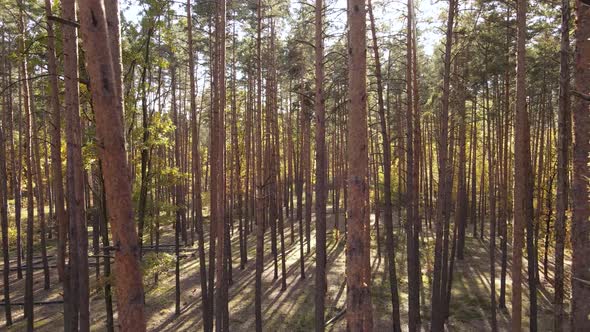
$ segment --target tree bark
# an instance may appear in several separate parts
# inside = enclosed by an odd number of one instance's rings
[[[447,208],[450,197],[448,197],[449,186],[453,186],[449,181],[452,164],[448,162],[448,132],[449,108],[452,47],[453,41],[453,31],[455,15],[457,4],[457,0],[449,0],[448,19],[447,24],[445,48],[443,80],[443,88],[442,105],[439,119],[438,160],[439,170],[438,193],[437,201],[435,253],[434,270],[432,290],[432,320],[431,331],[440,331],[444,329],[443,307],[445,302],[443,292],[447,288],[444,282],[445,278],[445,273],[446,259],[443,253],[444,231],[445,226],[448,222],[449,212]]]
[[[5,96],[4,99],[4,114],[2,125],[0,128],[0,178],[4,179],[0,183],[0,219],[3,259],[3,286],[4,306],[6,325],[8,327],[12,325],[12,314],[10,298],[10,267],[8,233],[8,194],[6,160],[6,141],[4,132],[7,127],[7,123],[11,120],[7,116],[11,101]],[[6,70],[5,62],[2,60],[3,70]],[[4,33],[2,39],[3,47],[5,44]],[[6,87],[6,79],[3,78],[2,82]],[[5,51],[4,46],[3,51]]]
[[[180,304],[181,291],[180,286],[180,263],[179,240],[180,232],[182,225],[181,219],[184,207],[184,198],[182,194],[182,186],[178,178],[174,186],[175,225],[174,223],[175,237],[174,236],[175,245],[175,315],[179,316],[181,311]],[[175,59],[172,59],[172,65],[170,69],[171,83],[171,104],[173,123],[175,127],[174,132],[174,156],[175,166],[180,173],[181,164],[180,149],[181,140],[180,135],[180,124],[178,114],[176,96],[176,66]]]
[[[324,55],[323,24],[324,0],[315,0],[315,100],[316,132],[316,198],[315,205],[316,227],[316,264],[315,287],[315,329],[317,332],[324,331],[325,319],[324,315],[325,307],[325,294],[327,289],[326,268],[326,212],[327,190],[327,170],[328,162],[327,160],[325,112],[325,103],[323,83],[324,77]]]
[[[581,98],[576,98],[573,110],[573,130],[574,134],[573,157],[573,170],[572,189],[573,193],[572,238],[573,255],[572,260],[572,331],[584,331],[590,329],[590,278],[590,248],[588,244],[590,240],[590,202],[589,198],[590,176],[590,118],[589,114],[590,102]],[[590,94],[590,4],[586,1],[578,0],[576,4],[577,22],[574,78],[576,91],[586,95]]]
[[[82,155],[82,136],[79,103],[78,76],[78,53],[77,30],[71,26],[63,26],[64,54],[65,89],[66,93],[65,100],[67,155],[68,214],[71,221],[70,228],[70,254],[73,259],[70,265],[71,280],[70,291],[72,303],[71,310],[72,325],[75,329],[76,321],[81,331],[88,331],[90,327],[89,300],[88,249],[88,241],[84,203],[84,179]],[[71,21],[76,21],[75,1],[70,0],[63,0],[62,16]],[[76,301],[72,297],[77,297]]]
[[[52,115],[51,132],[51,146],[52,186],[58,230],[57,259],[57,268],[59,280],[62,281],[64,272],[66,244],[67,240],[67,227],[68,221],[65,209],[64,200],[61,149],[61,114],[58,95],[59,91],[57,72],[57,64],[55,52],[55,36],[52,21],[47,19],[47,32],[48,36],[47,43],[48,67],[50,91],[50,103]],[[45,0],[45,11],[48,18],[52,13],[50,0]]]
[[[81,29],[86,52],[87,66],[91,84],[91,90],[95,113],[99,152],[103,165],[107,203],[113,239],[117,249],[115,255],[118,309],[121,329],[127,331],[146,331],[144,311],[144,297],[142,279],[139,264],[139,251],[137,233],[134,225],[129,172],[125,150],[124,134],[122,118],[123,110],[122,95],[119,95],[121,78],[116,75],[115,67],[120,65],[121,58],[113,60],[110,40],[117,37],[109,35],[104,9],[100,0],[82,0],[80,4],[80,15]]]
[[[43,178],[43,174],[41,171],[41,164],[40,151],[39,153],[42,138],[40,136],[42,131],[39,129],[37,121],[34,119],[31,127],[36,136],[32,143],[34,142],[32,154],[33,160],[34,177],[37,200],[37,214],[39,221],[40,244],[41,248],[41,255],[43,268],[44,284],[44,289],[49,291],[50,285],[50,279],[47,255],[47,235],[45,213],[45,198]],[[31,102],[31,113],[35,114],[34,102]],[[34,94],[31,95],[30,101],[34,101]],[[31,94],[34,89],[31,86]]]
[[[27,320],[27,331],[33,331],[34,327],[33,295],[33,261],[34,217],[34,203],[32,158],[32,123],[33,119],[30,106],[29,78],[28,73],[27,55],[25,53],[25,47],[26,39],[24,6],[22,0],[18,0],[18,4],[20,8],[19,19],[19,26],[20,34],[18,43],[19,51],[22,57],[20,65],[20,73],[22,80],[22,97],[23,101],[22,108],[25,118],[25,140],[24,144],[25,150],[25,155],[27,202],[27,225],[26,248],[26,266],[25,289],[25,298],[24,315]]]
[[[225,0],[217,0],[216,5],[215,28],[215,62],[214,72],[215,76],[214,89],[214,104],[212,108],[211,153],[212,158],[211,177],[212,184],[211,197],[211,222],[216,224],[217,243],[216,256],[215,310],[216,324],[216,331],[228,331],[230,326],[224,326],[224,317],[227,313],[227,289],[228,285],[226,275],[226,224],[224,206],[225,188],[224,165],[225,129],[224,122],[225,102],[225,90],[226,86],[225,79],[225,30],[226,8]]]
[[[526,14],[527,0],[517,0],[517,50],[516,55],[517,59],[516,76],[516,98],[514,148],[515,161],[514,168],[514,215],[513,238],[512,281],[512,312],[511,323],[512,331],[517,332],[521,331],[522,317],[522,254],[525,225],[530,224],[532,216],[532,179],[529,122],[526,99],[526,61],[525,57],[526,29]],[[531,287],[531,315],[533,311],[533,302],[537,291]],[[529,271],[529,279],[534,279],[534,271]],[[534,285],[534,280],[529,280],[529,287]],[[531,330],[533,330],[533,325],[536,321],[531,319]],[[534,259],[529,256],[529,260]]]
[[[414,104],[414,93],[412,71],[413,55],[412,57],[413,49],[412,45],[413,41],[413,0],[408,0],[407,7],[408,13],[407,18],[406,43],[406,63],[407,63],[405,76],[406,80],[406,154],[406,171],[405,175],[406,189],[406,220],[407,256],[408,286],[408,315],[409,317],[408,328],[410,332],[418,331],[421,319],[420,308],[420,281],[421,275],[419,261],[419,245],[418,241],[419,215],[417,214],[418,194],[416,191],[416,186],[418,170],[415,150],[418,149],[414,135],[416,131],[415,126],[419,125],[415,123]]]
[[[264,253],[264,214],[265,210],[264,203],[264,179],[262,173],[262,110],[262,55],[261,51],[262,43],[261,35],[262,31],[262,0],[258,0],[256,8],[257,12],[257,30],[256,51],[257,55],[256,78],[256,94],[256,118],[255,125],[256,129],[254,141],[256,156],[256,168],[255,172],[256,180],[256,186],[255,191],[256,199],[255,203],[256,215],[256,251],[255,292],[255,323],[257,332],[262,332],[262,280]]]
[[[553,327],[556,332],[563,331],[564,309],[564,256],[566,237],[566,213],[568,205],[568,198],[569,176],[568,172],[569,158],[570,135],[568,123],[571,119],[570,83],[569,56],[570,48],[569,44],[570,20],[570,0],[563,0],[561,11],[561,34],[560,57],[559,103],[558,118],[558,131],[557,154],[558,163],[557,168],[557,185],[555,229],[555,248],[554,299],[554,325]]]
[[[487,124],[487,138],[488,160],[489,188],[490,220],[490,238],[489,242],[490,258],[490,293],[491,323],[491,328],[493,332],[497,331],[496,302],[496,289],[495,285],[496,277],[495,257],[496,251],[496,172],[496,163],[492,141],[491,118],[491,111],[489,108],[489,103],[486,101]],[[485,88],[488,89],[487,83]]]
[[[147,31],[144,61],[140,82],[141,94],[142,124],[142,143],[140,155],[141,155],[141,163],[140,167],[141,173],[138,209],[138,234],[140,254],[140,259],[142,258],[143,252],[142,252],[146,211],[148,190],[150,174],[150,166],[151,162],[150,145],[149,141],[150,137],[149,124],[149,120],[147,94],[148,85],[147,78],[147,73],[150,67],[150,51],[151,39],[153,32],[153,27],[149,26]]]
[[[190,100],[191,125],[192,139],[192,172],[194,177],[193,198],[193,209],[195,209],[195,218],[198,248],[199,262],[199,270],[201,290],[201,298],[204,327],[204,331],[209,332],[213,329],[211,319],[212,315],[209,303],[209,297],[207,285],[207,271],[205,253],[204,229],[203,228],[204,219],[202,214],[201,177],[201,161],[199,145],[200,140],[196,107],[196,97],[195,66],[196,61],[194,57],[192,27],[191,0],[187,0],[186,9],[187,13],[189,66]]]
[[[349,83],[349,92],[350,106],[348,122],[348,142],[347,156],[349,168],[347,176],[348,180],[348,203],[347,207],[348,223],[346,258],[347,308],[346,314],[348,331],[373,331],[373,320],[370,290],[371,285],[370,252],[369,196],[368,170],[368,155],[366,67],[366,12],[364,0],[348,0],[348,17],[349,33],[348,37]]]

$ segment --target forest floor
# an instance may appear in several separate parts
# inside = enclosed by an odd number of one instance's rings
[[[274,268],[273,257],[270,251],[270,234],[266,232],[263,283],[263,322],[265,331],[312,331],[314,326],[314,306],[315,234],[312,226],[310,250],[307,254],[307,242],[305,260],[306,279],[302,279],[300,273],[300,252],[297,223],[295,223],[295,242],[292,242],[290,223],[287,218],[285,222],[285,243],[287,278],[287,289],[281,292],[281,276],[280,255],[278,261],[278,279],[274,280]],[[181,260],[181,312],[179,316],[175,316],[175,296],[174,267],[172,256],[164,255],[169,261],[159,260],[145,270],[163,268],[158,284],[154,283],[153,272],[145,272],[144,282],[146,291],[146,310],[149,331],[202,331],[202,319],[198,257],[188,251],[188,256]],[[465,249],[465,260],[455,262],[450,314],[447,326],[448,331],[490,331],[489,241],[474,238],[468,231]],[[232,235],[233,279],[229,294],[230,331],[253,331],[255,327],[254,309],[255,237],[252,233],[248,240],[248,263],[242,271],[239,267],[239,252],[238,231]],[[326,321],[339,314],[345,307],[345,260],[344,217],[340,214],[340,231],[334,229],[334,214],[328,214],[327,227],[327,270],[328,288],[326,302]],[[392,329],[390,292],[385,270],[385,252],[382,248],[382,257],[378,258],[375,237],[375,230],[373,226],[372,231],[372,261],[373,281],[371,291],[374,311],[375,331],[388,331]],[[423,286],[421,290],[421,308],[423,329],[427,330],[430,313],[430,280],[433,268],[432,253],[434,245],[433,232],[425,227],[426,232],[421,241],[421,259]],[[405,234],[395,221],[396,248],[396,263],[403,329],[407,331],[407,286]],[[101,289],[102,279],[96,278],[94,266],[90,266],[91,290],[91,331],[105,331],[105,304]],[[35,305],[35,328],[39,331],[57,331],[63,329],[63,304]],[[544,278],[541,265],[541,286],[539,292],[539,331],[550,331],[552,326],[551,286],[553,267],[549,268],[548,279]],[[51,290],[43,290],[43,269],[35,269],[35,301],[58,301],[63,299],[55,268],[51,268]],[[498,326],[501,331],[507,331],[509,322],[511,285],[510,274],[510,261],[508,261],[507,290],[506,294],[508,309],[498,311]],[[6,330],[3,312],[0,316],[0,330],[20,331],[25,329],[22,306],[13,306],[14,326]],[[23,302],[24,279],[18,279],[14,269],[11,273],[11,302]],[[524,284],[523,297],[524,328],[528,328],[528,290]],[[345,331],[346,322],[343,316],[328,326],[327,331]],[[174,244],[172,227],[166,227],[160,244]],[[500,285],[500,254],[498,250],[496,269],[496,288],[498,297]],[[51,267],[55,265],[54,247],[49,249]],[[569,275],[570,260],[566,260],[566,271]]]

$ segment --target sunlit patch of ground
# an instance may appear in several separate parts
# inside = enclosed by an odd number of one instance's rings
[[[294,222],[295,242],[291,241],[290,221],[285,219],[285,240],[287,287],[286,291],[281,291],[281,266],[279,241],[278,278],[274,280],[274,263],[270,248],[271,244],[270,233],[266,232],[263,283],[263,318],[265,331],[311,331],[314,326],[315,235],[312,227],[311,242],[311,251],[308,255],[304,242],[305,280],[300,277],[300,250],[298,221]],[[195,251],[187,251],[181,262],[181,312],[179,316],[175,316],[175,299],[174,264],[167,261],[155,284],[153,273],[146,275],[146,310],[149,331],[202,331],[201,295],[198,257]],[[448,326],[448,331],[488,331],[490,327],[489,244],[486,240],[474,239],[468,234],[466,244],[465,261],[456,261]],[[254,304],[255,250],[255,233],[248,237],[248,262],[243,271],[239,266],[239,248],[237,227],[232,237],[233,281],[229,293],[230,326],[232,331],[252,331],[255,327]],[[345,307],[346,292],[345,281],[345,253],[344,218],[341,214],[339,233],[334,230],[334,215],[329,213],[327,227],[327,249],[328,258],[327,273],[328,287],[326,303],[326,321],[339,314]],[[376,331],[391,331],[391,304],[388,279],[384,272],[387,264],[384,242],[382,240],[381,258],[377,257],[375,234],[373,227],[372,250],[372,298]],[[432,254],[434,243],[431,230],[426,229],[421,241],[421,270],[422,274],[421,305],[424,331],[429,329],[427,323],[430,316],[430,285],[433,265]],[[395,224],[396,262],[403,329],[407,329],[407,277],[405,235],[396,220]],[[37,331],[55,331],[63,329],[63,304],[35,306],[35,325]],[[91,331],[105,331],[105,305],[100,285],[95,278],[95,268],[91,266]],[[550,265],[547,281],[541,276],[543,287],[539,293],[539,328],[542,332],[552,330],[552,313],[550,301],[553,295],[550,285],[553,269]],[[49,291],[43,290],[43,273],[41,269],[35,270],[35,301],[60,300],[62,296],[55,268],[51,268],[52,285]],[[500,330],[506,330],[509,322],[511,282],[509,265],[507,280],[507,310],[498,310],[498,322]],[[24,279],[16,280],[16,271],[11,271],[11,299],[16,302],[23,302]],[[22,306],[13,306],[13,316],[16,322],[10,331],[20,331],[25,329],[25,322],[22,316]],[[161,240],[161,244],[174,244],[173,229],[167,226]],[[328,326],[329,331],[345,331],[345,319],[342,317]],[[528,299],[525,287],[523,308],[524,326],[528,327]],[[500,285],[500,252],[497,251],[496,289],[498,297]],[[54,244],[50,242],[50,265],[55,265]],[[5,322],[3,313],[0,317],[0,330]],[[206,222],[205,231],[210,227]]]

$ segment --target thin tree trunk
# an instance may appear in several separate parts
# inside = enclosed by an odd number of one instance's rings
[[[477,236],[477,187],[476,189],[477,181],[477,144],[478,140],[477,129],[477,119],[476,117],[477,101],[474,101],[474,105],[472,109],[471,117],[472,123],[472,130],[470,143],[471,147],[470,157],[471,163],[470,171],[471,175],[471,179],[470,208],[470,220],[473,224],[473,237],[476,238]]]
[[[496,182],[495,184],[496,176],[496,161],[494,157],[494,150],[492,146],[491,115],[489,107],[487,110],[487,133],[488,131],[487,139],[489,186],[490,218],[490,238],[489,242],[490,258],[490,284],[491,291],[490,295],[491,321],[491,328],[493,332],[497,331],[496,302],[496,289],[495,285],[496,277],[495,257],[496,249]],[[488,88],[486,83],[486,89]]]
[[[327,158],[325,112],[325,103],[323,83],[324,77],[324,67],[323,63],[324,59],[323,20],[324,0],[315,0],[315,100],[316,134],[316,197],[315,205],[316,225],[316,264],[315,287],[315,330],[319,332],[324,331],[325,319],[324,315],[325,307],[325,295],[327,290],[326,267],[326,212],[327,190],[327,169],[328,163]]]
[[[204,245],[205,246],[203,225],[204,221],[202,213],[201,184],[201,171],[199,141],[199,132],[196,108],[196,97],[195,66],[196,61],[194,57],[192,27],[191,0],[187,0],[186,8],[187,14],[189,66],[190,100],[191,126],[192,138],[192,172],[194,177],[193,200],[193,207],[195,216],[199,261],[199,277],[201,288],[201,298],[204,327],[204,331],[208,332],[212,331],[212,324],[211,320],[212,314],[209,304],[209,297],[207,285],[207,270]]]
[[[174,226],[175,234],[175,314],[176,316],[180,315],[181,310],[180,305],[180,298],[181,294],[180,283],[180,263],[179,240],[184,201],[182,193],[182,185],[178,182],[174,184],[175,222]],[[173,122],[175,127],[174,134],[174,153],[175,167],[180,170],[181,165],[180,154],[180,146],[181,142],[180,133],[180,124],[178,114],[176,96],[176,68],[175,59],[171,59],[173,63],[170,69],[171,81],[171,103]]]
[[[392,310],[393,332],[401,332],[399,300],[394,246],[393,233],[393,220],[391,194],[391,151],[385,111],[385,106],[383,92],[383,83],[379,50],[372,4],[371,0],[368,0],[368,7],[371,32],[373,43],[372,47],[375,61],[375,74],[377,81],[378,108],[380,127],[382,139],[384,184],[384,218],[386,246],[388,261],[388,269],[390,292],[392,304]]]
[[[19,0],[18,4],[20,8],[19,19],[20,38],[19,39],[19,51],[22,57],[20,68],[20,73],[22,80],[22,87],[23,109],[25,117],[25,156],[26,178],[27,184],[26,188],[27,192],[27,228],[26,253],[25,299],[24,314],[27,320],[27,331],[33,331],[34,327],[33,296],[33,263],[34,211],[32,153],[32,122],[33,120],[30,107],[29,79],[28,72],[27,56],[25,52],[26,35],[25,28],[26,25],[22,0]]]
[[[408,276],[408,310],[409,320],[408,327],[410,332],[418,331],[420,324],[420,286],[419,245],[416,240],[418,237],[418,226],[420,222],[417,214],[418,194],[416,191],[417,174],[418,170],[414,150],[418,148],[415,144],[415,129],[414,127],[418,125],[415,121],[414,108],[414,94],[412,74],[413,52],[412,44],[413,20],[413,0],[408,0],[408,19],[406,37],[406,92],[407,96],[406,103],[407,110],[406,115],[406,122],[407,126],[406,135],[407,140],[406,147],[406,207],[407,264]]]
[[[3,302],[7,327],[12,326],[12,314],[10,298],[10,267],[8,234],[9,230],[8,225],[8,194],[6,160],[6,141],[4,133],[9,121],[7,114],[12,102],[5,96],[3,101],[4,103],[4,114],[2,126],[0,128],[0,177],[4,180],[0,182],[0,221],[2,242],[3,264],[3,294],[4,298]],[[5,46],[4,32],[3,35],[2,42],[4,51],[5,51],[4,44]],[[6,70],[5,62],[2,61],[3,70]],[[6,87],[6,79],[3,78],[2,82]],[[5,55],[3,51],[3,57]]]
[[[15,141],[13,132],[15,129],[15,120],[12,105],[9,101],[7,110],[7,143],[10,147],[11,163],[11,186],[13,190],[14,204],[15,211],[14,216],[16,231],[16,260],[17,278],[18,280],[22,279],[22,249],[21,226],[21,212],[22,208],[21,201],[22,197],[21,188],[21,163],[22,157],[21,148],[22,144],[18,144],[18,149]],[[8,76],[8,84],[11,84],[12,70],[11,64],[6,59]],[[8,88],[7,95],[7,99],[8,101],[12,100],[12,90]],[[18,131],[20,136],[21,130],[21,125],[19,121]]]
[[[463,260],[464,256],[465,237],[467,222],[467,210],[468,200],[466,180],[466,120],[466,114],[465,95],[467,92],[463,83],[459,83],[459,89],[458,93],[460,98],[458,107],[459,119],[459,133],[458,145],[459,151],[457,189],[455,220],[455,226],[457,229],[457,243],[456,252],[458,260]],[[461,61],[460,64],[462,67],[466,65],[466,61]],[[465,72],[461,74],[466,76],[466,70],[463,69]]]
[[[302,106],[302,114],[304,121],[303,146],[302,165],[302,171],[304,175],[305,187],[305,223],[306,245],[306,254],[310,255],[311,249],[311,225],[313,197],[312,178],[312,167],[311,156],[312,152],[311,137],[311,122],[313,114],[311,109],[312,105],[311,101],[306,97],[304,96]]]
[[[511,111],[510,108],[510,89],[509,68],[506,68],[505,73],[504,92],[505,96],[504,101],[504,136],[500,138],[502,141],[502,151],[503,157],[502,164],[501,205],[499,215],[500,223],[501,251],[502,255],[501,262],[500,285],[500,291],[498,303],[499,309],[506,309],[506,280],[507,270],[508,248],[508,233],[507,220],[509,204],[508,199],[508,188],[509,178],[508,160],[510,159],[509,152],[510,126]],[[507,46],[509,49],[510,41],[510,36],[507,32]],[[510,10],[507,11],[507,23],[510,18]],[[509,57],[507,54],[507,62],[509,62]],[[507,24],[507,29],[510,27]]]
[[[112,303],[112,288],[110,279],[111,275],[111,267],[109,246],[110,246],[108,234],[108,227],[106,198],[103,173],[102,162],[99,160],[99,177],[101,185],[100,188],[101,191],[100,206],[101,233],[104,259],[103,258],[104,266],[103,270],[104,272],[104,277],[106,281],[104,284],[104,291],[106,314],[106,328],[108,332],[114,332],[113,304]]]
[[[143,246],[144,228],[147,202],[148,187],[150,163],[151,158],[150,156],[149,137],[150,139],[147,93],[148,85],[147,78],[147,74],[150,64],[150,53],[151,37],[153,33],[153,27],[149,27],[147,33],[143,68],[142,70],[140,87],[141,91],[142,126],[141,167],[140,165],[141,172],[140,187],[138,207],[138,233],[140,256],[140,260],[143,254],[142,248]]]
[[[256,199],[255,205],[256,213],[256,261],[255,284],[255,323],[257,332],[262,332],[262,280],[264,253],[264,180],[262,173],[262,82],[262,60],[261,55],[262,41],[261,37],[262,29],[262,0],[258,0],[256,8],[257,12],[257,31],[256,50],[257,54],[256,81],[257,86],[256,91],[256,102],[257,120],[255,121],[256,131],[255,135],[256,167],[256,187],[255,191]]]
[[[42,143],[40,137],[41,131],[38,127],[37,121],[34,119],[31,127],[33,131],[38,136],[31,142],[34,142],[32,155],[33,159],[33,166],[35,174],[35,178],[37,199],[37,214],[39,221],[40,242],[44,281],[44,290],[50,290],[50,281],[49,268],[47,256],[47,244],[46,237],[47,235],[45,215],[45,198],[43,178],[43,174],[41,171],[41,161],[39,147]],[[31,102],[31,112],[32,114],[36,113],[34,107],[34,103]],[[34,100],[34,96],[32,93],[30,101]]]
[[[64,272],[66,243],[67,239],[67,226],[68,222],[64,202],[63,182],[61,148],[61,113],[59,105],[58,90],[57,64],[55,52],[55,36],[52,21],[47,19],[47,32],[48,36],[47,41],[48,68],[49,76],[51,116],[51,145],[52,185],[52,189],[54,194],[56,218],[58,229],[57,260],[57,268],[59,280],[62,281]],[[45,11],[47,16],[52,15],[50,0],[45,0]]]
[[[303,223],[303,187],[304,183],[302,157],[304,135],[305,135],[305,124],[302,99],[300,94],[299,100],[298,119],[300,124],[299,131],[299,157],[295,167],[296,179],[297,204],[296,213],[299,225],[300,258],[300,265],[301,279],[305,279],[305,258],[304,254]]]

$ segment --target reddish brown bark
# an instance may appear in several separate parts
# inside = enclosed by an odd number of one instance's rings
[[[139,264],[139,251],[137,233],[134,225],[129,172],[125,150],[124,133],[122,119],[122,97],[119,93],[121,78],[116,75],[115,66],[120,66],[120,58],[113,61],[110,39],[116,36],[109,36],[104,9],[100,0],[82,0],[80,4],[80,18],[82,35],[86,52],[87,66],[91,84],[91,91],[94,105],[99,151],[103,166],[107,204],[111,229],[116,250],[115,259],[117,290],[116,294],[121,329],[127,331],[145,331],[144,298],[142,279]]]
[[[368,174],[368,131],[367,127],[366,48],[366,12],[364,0],[349,0],[348,5],[348,23],[349,27],[348,46],[349,74],[349,89],[348,93],[350,101],[348,124],[348,154],[347,158],[349,167],[347,176],[348,194],[347,210],[348,220],[348,227],[346,247],[347,317],[347,330],[352,331],[373,331],[373,320],[370,290],[371,286],[370,259],[369,191]]]

